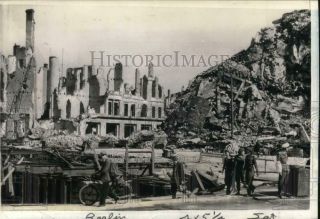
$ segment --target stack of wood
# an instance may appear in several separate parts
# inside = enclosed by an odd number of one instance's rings
[[[185,175],[187,183],[186,186],[187,191],[188,191],[192,192],[188,195],[211,193],[225,189],[223,188],[226,186],[218,181],[218,176],[214,174],[212,170],[210,171],[203,171],[198,169],[194,169]]]

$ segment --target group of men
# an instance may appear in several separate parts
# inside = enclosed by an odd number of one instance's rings
[[[226,194],[229,195],[231,194],[231,189],[234,182],[236,183],[237,195],[240,195],[241,184],[242,182],[247,189],[247,195],[251,196],[254,193],[255,187],[253,183],[255,173],[257,176],[259,175],[257,163],[255,158],[251,150],[247,150],[248,152],[246,156],[244,151],[241,147],[236,156],[232,156],[229,151],[225,151],[225,157],[223,161],[223,167],[222,172],[225,171],[225,176]]]
[[[258,169],[256,159],[251,150],[248,150],[248,152],[245,156],[245,152],[243,149],[239,149],[237,156],[232,156],[227,150],[225,153],[225,157],[223,161],[223,167],[222,171],[225,171],[225,179],[226,193],[227,195],[231,194],[231,188],[234,182],[236,183],[237,195],[240,195],[241,184],[242,182],[247,189],[247,193],[250,197],[253,193],[256,187],[253,184],[254,177],[255,173],[258,177]],[[182,191],[186,188],[182,188],[185,182],[184,175],[184,166],[183,162],[179,162],[176,153],[172,157],[173,163],[173,167],[172,171],[169,175],[171,179],[171,190],[172,198],[174,199],[176,198],[176,194],[178,190]]]
[[[255,174],[259,177],[259,173],[256,159],[251,149],[247,149],[247,155],[244,149],[240,148],[235,156],[231,155],[229,151],[225,151],[225,157],[223,161],[223,167],[222,172],[225,172],[225,178],[226,194],[230,196],[232,187],[235,182],[237,191],[236,195],[240,195],[241,183],[246,187],[248,197],[253,195],[255,188],[253,182]],[[117,165],[112,162],[106,155],[103,155],[100,160],[101,167],[97,173],[99,176],[103,184],[100,198],[100,205],[105,205],[105,201],[107,194],[117,202],[118,198],[110,186],[111,182],[116,180],[120,174]],[[173,160],[173,167],[172,171],[169,175],[171,179],[171,190],[172,198],[175,199],[178,190],[186,192],[186,188],[182,188],[185,182],[185,175],[184,164],[178,160],[177,154],[173,154],[172,158]],[[277,156],[277,169],[279,173],[279,185],[278,192],[281,199],[281,193],[283,189],[283,181],[287,174],[283,174],[283,172],[287,173],[289,171],[283,171],[288,157]]]

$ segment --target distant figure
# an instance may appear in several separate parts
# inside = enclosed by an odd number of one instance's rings
[[[241,181],[244,185],[245,184],[244,177],[244,171],[245,155],[244,150],[240,148],[238,151],[238,155],[236,155],[235,160],[235,178],[237,186],[237,191],[236,195],[240,195]]]
[[[255,186],[253,185],[254,175],[255,171],[258,177],[258,174],[259,176],[258,169],[256,159],[252,153],[252,149],[248,149],[248,153],[245,158],[245,162],[244,167],[246,179],[247,187],[247,193],[250,197],[252,195],[255,189]]]
[[[178,161],[178,158],[176,154],[173,154],[172,158],[173,160],[173,170],[171,176],[171,189],[172,199],[175,199],[178,188],[185,184],[184,180],[185,176],[184,178],[185,173],[184,169],[184,165],[182,162]]]
[[[231,187],[233,179],[235,167],[235,160],[230,154],[230,152],[226,151],[225,154],[226,155],[223,162],[223,167],[222,172],[225,171],[225,184],[227,188],[226,189],[226,193],[227,195],[231,194]]]

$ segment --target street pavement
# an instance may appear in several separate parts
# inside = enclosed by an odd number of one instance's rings
[[[84,211],[95,210],[97,211],[102,210],[243,210],[253,210],[257,209],[274,210],[309,209],[309,197],[285,197],[281,199],[277,197],[277,190],[275,186],[265,185],[257,187],[257,188],[253,197],[247,196],[245,188],[242,188],[241,195],[226,195],[224,190],[210,194],[186,196],[182,194],[178,194],[178,199],[171,199],[171,196],[139,198],[140,199],[133,198],[129,200],[121,200],[119,203],[107,202],[106,206],[98,207],[98,202],[93,206],[86,206],[79,204],[49,205],[2,205],[1,210],[5,211],[8,210],[68,210]]]

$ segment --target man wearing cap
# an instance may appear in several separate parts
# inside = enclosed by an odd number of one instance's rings
[[[250,197],[251,196],[255,189],[255,186],[253,185],[254,175],[255,171],[258,177],[258,169],[256,159],[253,154],[252,149],[249,148],[247,149],[248,153],[245,158],[244,168],[245,172],[245,176],[247,185],[247,193]]]
[[[235,178],[237,187],[237,191],[236,195],[240,195],[241,181],[244,185],[244,170],[245,156],[244,151],[241,147],[238,151],[238,153],[235,158]]]

